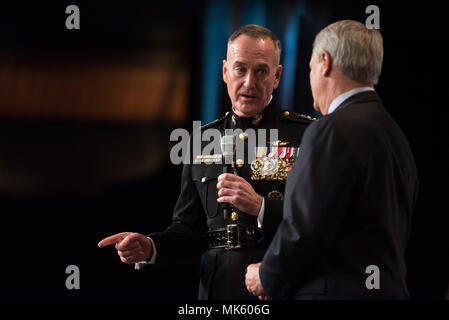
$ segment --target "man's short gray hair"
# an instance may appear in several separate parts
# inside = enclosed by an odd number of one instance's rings
[[[281,52],[282,50],[281,43],[276,36],[271,30],[255,24],[249,24],[242,27],[237,30],[229,37],[228,42],[228,46],[237,38],[242,35],[245,35],[252,38],[257,39],[263,39],[270,38],[273,42],[275,47],[276,59],[275,64],[278,65],[280,61]]]
[[[316,37],[313,46],[313,59],[317,60],[320,53],[324,50],[330,54],[333,64],[347,77],[359,83],[374,85],[378,84],[378,78],[381,72],[383,57],[383,41],[381,33],[375,29],[367,29],[366,26],[359,22],[351,20],[343,20],[334,23],[321,30]]]

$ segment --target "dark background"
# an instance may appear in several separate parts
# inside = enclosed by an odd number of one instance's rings
[[[121,263],[113,248],[98,249],[97,244],[104,236],[123,231],[149,232],[162,230],[169,225],[172,211],[179,193],[181,167],[170,164],[170,131],[179,127],[191,130],[191,121],[201,119],[203,88],[201,84],[204,54],[203,34],[207,26],[205,15],[210,1],[116,3],[79,1],[73,2],[61,1],[56,4],[19,3],[1,6],[0,18],[0,202],[2,246],[0,268],[0,299],[196,299],[197,264],[150,272],[136,270],[131,266]],[[432,1],[391,3],[358,1],[305,1],[307,12],[300,20],[294,103],[288,107],[314,116],[308,77],[308,66],[313,38],[323,26],[341,19],[353,19],[364,22],[367,16],[364,9],[370,4],[379,5],[385,52],[383,71],[377,89],[389,111],[400,125],[408,138],[416,159],[420,181],[420,191],[407,255],[409,288],[413,299],[444,299],[448,287],[447,192],[447,110],[438,96],[445,81],[441,81],[444,62],[440,36],[444,31],[442,10]],[[77,3],[81,12],[81,30],[65,29],[65,7]],[[70,264],[78,265],[81,275],[81,290],[67,290],[65,268]],[[266,1],[268,8],[280,8],[276,17],[268,10],[269,21],[285,19],[294,1]],[[137,75],[140,69],[168,76],[162,90],[157,90],[161,76],[150,76],[147,84]],[[222,114],[230,107],[224,88],[221,84],[218,114]],[[230,2],[233,12],[251,9],[251,1]],[[121,96],[129,97],[119,103]]]

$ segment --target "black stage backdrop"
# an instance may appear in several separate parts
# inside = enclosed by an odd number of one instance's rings
[[[170,132],[177,127],[191,129],[191,121],[201,117],[201,98],[200,73],[202,62],[205,1],[154,4],[150,2],[113,4],[105,2],[60,1],[56,4],[28,3],[2,5],[0,19],[0,193],[1,230],[0,299],[37,299],[119,299],[192,300],[196,298],[198,260],[188,265],[150,272],[137,271],[131,266],[121,263],[113,248],[97,249],[97,242],[107,235],[123,231],[147,233],[164,229],[169,225],[172,211],[179,193],[181,167],[170,163]],[[370,4],[379,5],[381,31],[384,37],[385,55],[383,71],[377,88],[387,108],[400,125],[408,138],[416,158],[420,181],[420,190],[407,257],[409,288],[413,299],[443,299],[448,289],[447,187],[449,159],[447,155],[448,117],[447,102],[439,98],[447,85],[442,31],[447,30],[439,4],[431,1],[390,3],[357,1],[305,1],[307,12],[300,22],[294,110],[313,113],[308,77],[308,65],[313,37],[323,26],[340,19],[366,20],[365,8]],[[161,51],[161,64],[170,71],[173,66],[187,71],[186,89],[179,94],[185,105],[168,116],[164,104],[153,106],[154,114],[145,110],[129,114],[114,103],[118,98],[110,99],[111,107],[99,107],[97,94],[119,96],[127,81],[114,87],[102,87],[102,80],[115,76],[113,65],[126,62],[122,77],[132,77],[125,72],[136,55],[147,68],[144,55]],[[65,27],[66,6],[77,3],[81,12],[81,29],[68,31]],[[39,93],[43,88],[35,88],[31,78],[57,74],[66,82],[53,81],[44,98]],[[65,285],[68,265],[77,265],[80,271],[80,290],[68,290]],[[93,81],[90,73],[101,72],[93,66],[103,61],[112,71]],[[169,99],[176,84],[165,95],[149,92],[156,99]],[[78,79],[73,72],[79,68],[85,71]],[[60,92],[69,92],[74,95],[68,98]],[[64,75],[66,65],[71,72]],[[172,54],[174,59],[163,59]]]

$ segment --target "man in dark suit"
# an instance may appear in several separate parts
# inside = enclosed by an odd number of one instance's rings
[[[302,135],[312,118],[290,111],[282,110],[272,97],[272,93],[279,83],[283,67],[279,64],[281,49],[280,43],[270,30],[254,25],[247,25],[238,30],[229,38],[227,57],[223,62],[223,76],[232,104],[232,110],[219,119],[202,127],[202,130],[216,129],[223,136],[227,129],[235,130],[237,144],[241,143],[245,151],[244,156],[235,159],[234,173],[223,173],[223,166],[220,162],[221,158],[202,154],[193,156],[184,166],[181,181],[181,192],[173,214],[173,223],[167,230],[146,236],[138,233],[125,232],[103,239],[99,244],[100,248],[114,243],[121,259],[124,263],[137,263],[139,267],[160,267],[183,264],[198,258],[204,253],[204,259],[201,267],[199,299],[255,299],[245,288],[244,276],[247,265],[261,260],[282,218],[282,203],[286,177],[296,158]],[[268,130],[265,138],[258,135],[261,131],[273,129],[277,132],[277,139],[271,139]],[[224,215],[220,203],[230,203],[229,217]],[[250,148],[251,130],[257,142]],[[203,152],[209,141],[201,144]]]
[[[309,126],[305,133],[300,147],[301,153],[288,177],[286,186],[283,219],[261,263],[248,266],[246,277],[247,290],[260,297],[296,299],[409,299],[409,294],[406,285],[406,265],[404,255],[410,232],[412,214],[417,197],[417,173],[413,156],[406,138],[398,126],[385,109],[378,95],[373,88],[380,74],[383,56],[382,36],[378,30],[368,30],[362,23],[346,20],[333,23],[324,29],[316,36],[310,63],[310,80],[315,109],[325,115]]]

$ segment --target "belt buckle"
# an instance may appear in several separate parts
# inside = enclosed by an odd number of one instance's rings
[[[227,238],[227,245],[226,249],[228,250],[239,249],[242,247],[242,236],[241,231],[242,233],[242,228],[240,225],[234,224],[229,224],[226,226]]]

